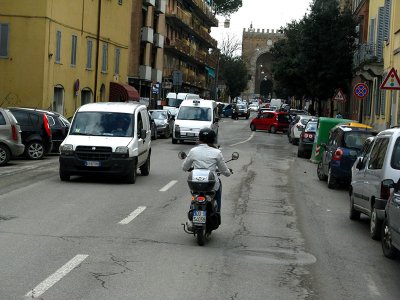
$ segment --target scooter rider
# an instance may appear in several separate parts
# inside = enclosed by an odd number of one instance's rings
[[[182,168],[185,171],[189,171],[191,168],[196,169],[208,169],[214,173],[215,178],[217,178],[214,188],[216,192],[215,199],[218,207],[218,211],[220,214],[221,208],[222,185],[220,180],[217,175],[217,169],[222,174],[228,177],[232,174],[232,170],[228,168],[225,162],[222,154],[220,150],[214,145],[216,137],[215,133],[212,129],[208,128],[202,128],[199,133],[199,145],[191,149],[188,154],[183,163]]]

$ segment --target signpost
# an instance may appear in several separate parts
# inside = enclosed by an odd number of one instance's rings
[[[382,90],[389,90],[391,91],[390,96],[391,101],[390,104],[390,109],[389,126],[394,125],[392,122],[395,121],[395,115],[393,114],[394,108],[393,91],[400,90],[400,80],[395,69],[392,67],[385,78],[380,86],[381,91]]]
[[[360,100],[361,100],[359,106],[359,122],[362,123],[363,109],[363,102],[364,98],[368,96],[369,92],[369,90],[368,86],[364,83],[359,83],[354,86],[354,91],[353,89],[354,96]]]
[[[346,102],[346,98],[344,94],[340,88],[339,88],[336,93],[334,97],[333,98],[334,101],[342,102]]]

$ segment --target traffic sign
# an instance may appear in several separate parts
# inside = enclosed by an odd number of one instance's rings
[[[392,68],[389,72],[386,77],[382,83],[380,87],[380,89],[387,90],[400,90],[400,80],[394,68]]]
[[[160,83],[158,82],[156,83],[152,86],[152,93],[155,94],[159,94],[160,90]]]
[[[346,98],[344,94],[340,88],[339,88],[336,93],[334,97],[333,98],[334,101],[342,102],[346,102]]]
[[[369,91],[369,90],[368,86],[364,83],[359,83],[355,85],[354,90],[354,95],[359,98],[364,98],[368,95]]]

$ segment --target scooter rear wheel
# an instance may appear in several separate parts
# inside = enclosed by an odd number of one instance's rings
[[[197,229],[196,234],[196,236],[197,242],[199,246],[203,246],[205,243],[205,229],[203,228],[199,229]]]

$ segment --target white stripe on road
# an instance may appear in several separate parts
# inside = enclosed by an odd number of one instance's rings
[[[129,223],[134,219],[142,212],[146,209],[146,206],[140,206],[135,210],[127,217],[119,222],[119,224],[125,225]]]
[[[174,180],[170,182],[158,191],[163,192],[164,192],[168,190],[169,189],[179,181]]]
[[[367,285],[371,295],[374,297],[372,298],[381,298],[381,294],[377,286],[373,280],[371,276],[372,275],[366,274],[363,275],[367,281]]]
[[[78,254],[80,255],[77,255],[49,277],[42,282],[32,290],[25,295],[27,297],[33,298],[37,298],[39,297],[51,287],[70,272],[71,271],[84,261],[88,256],[89,255]]]
[[[253,131],[251,135],[247,140],[233,144],[230,145],[230,147],[231,147],[241,144],[245,143],[249,141],[253,138],[255,133]]]

